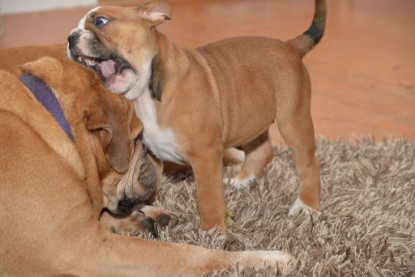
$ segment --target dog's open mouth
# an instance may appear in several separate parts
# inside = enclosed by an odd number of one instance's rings
[[[108,59],[104,59],[102,58],[85,56],[81,55],[75,56],[76,61],[83,64],[88,67],[94,69],[99,75],[103,81],[111,78],[116,76],[114,75],[121,75],[124,70],[132,70],[134,71],[131,65],[123,59],[119,57],[112,57]]]
[[[69,55],[71,59],[83,65],[96,71],[104,84],[106,88],[113,92],[118,94],[122,94],[128,92],[134,85],[138,75],[136,71],[132,65],[123,58],[115,54],[111,54],[99,56],[90,56],[79,53],[74,49],[70,49]]]
[[[110,53],[108,52],[99,54],[95,54],[92,52],[86,53],[77,47],[68,47],[68,55],[70,59],[83,65],[88,68],[92,69],[97,72],[97,73],[105,87],[113,93],[122,94],[130,100],[134,99],[135,95],[128,94],[134,87],[137,83],[140,77],[135,67],[124,58],[116,53]]]

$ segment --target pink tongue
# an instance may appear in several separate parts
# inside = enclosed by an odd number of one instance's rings
[[[115,73],[115,65],[116,63],[112,60],[109,60],[101,62],[101,71],[104,77],[106,78]]]

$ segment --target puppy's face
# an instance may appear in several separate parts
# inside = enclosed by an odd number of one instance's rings
[[[143,126],[136,116],[131,102],[121,96],[108,92],[95,73],[68,60],[58,60],[49,57],[45,57],[34,62],[28,63],[23,67],[23,71],[30,72],[42,79],[55,91],[73,131],[77,148],[83,160],[87,182],[93,183],[94,179],[100,183],[104,204],[112,213],[129,213],[135,206],[146,202],[156,189],[159,179],[155,166],[152,162],[141,141]]]
[[[154,27],[171,17],[170,7],[165,2],[156,2],[137,8],[107,6],[96,8],[88,12],[68,38],[68,56],[73,60],[93,69],[98,73],[106,87],[111,91],[118,94],[122,94],[130,100],[134,99],[140,96],[144,89],[148,86],[151,73],[152,60],[157,53],[156,37],[154,35]]]

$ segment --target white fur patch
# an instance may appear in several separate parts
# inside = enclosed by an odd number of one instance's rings
[[[182,157],[179,153],[179,149],[174,132],[168,128],[163,128],[158,124],[156,108],[156,103],[152,97],[148,88],[147,88],[145,92],[138,98],[133,101],[138,118],[142,121],[144,126],[143,141],[146,146],[160,159],[169,161],[180,164],[184,164]]]
[[[256,261],[256,266],[260,267],[263,266],[263,263],[271,264],[275,264],[278,263],[283,265],[287,265],[290,261],[293,262],[295,261],[295,258],[289,254],[281,251],[245,251],[240,254],[243,255],[253,260],[251,261]]]
[[[150,95],[149,88],[148,88],[151,76],[152,57],[148,57],[142,64],[133,64],[134,68],[135,66],[136,73],[134,73],[134,80],[131,80],[128,88],[126,91],[120,92],[113,91],[114,93],[123,94],[123,96],[134,103],[137,102],[141,102],[145,101],[147,106],[147,103],[154,102]],[[145,98],[141,99],[146,93],[150,98],[150,99]],[[152,113],[151,117],[156,116],[154,107],[154,116]]]
[[[308,214],[309,213],[310,213],[315,210],[313,209],[307,205],[298,197],[295,201],[293,205],[290,209],[288,215],[291,216],[292,216],[302,211]]]
[[[240,179],[241,178],[234,178],[226,179],[226,183],[227,182],[231,183],[229,184],[237,188],[243,188],[248,186],[252,181],[256,179],[256,176],[254,175],[250,175],[249,177]]]

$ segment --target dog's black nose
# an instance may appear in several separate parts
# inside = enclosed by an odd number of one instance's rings
[[[70,49],[71,48],[76,45],[77,42],[80,36],[77,32],[73,32],[73,33],[69,35],[67,39],[69,44]]]
[[[124,198],[120,200],[119,199],[118,206],[118,212],[121,214],[127,214],[131,212],[135,205],[133,201],[130,199]]]

